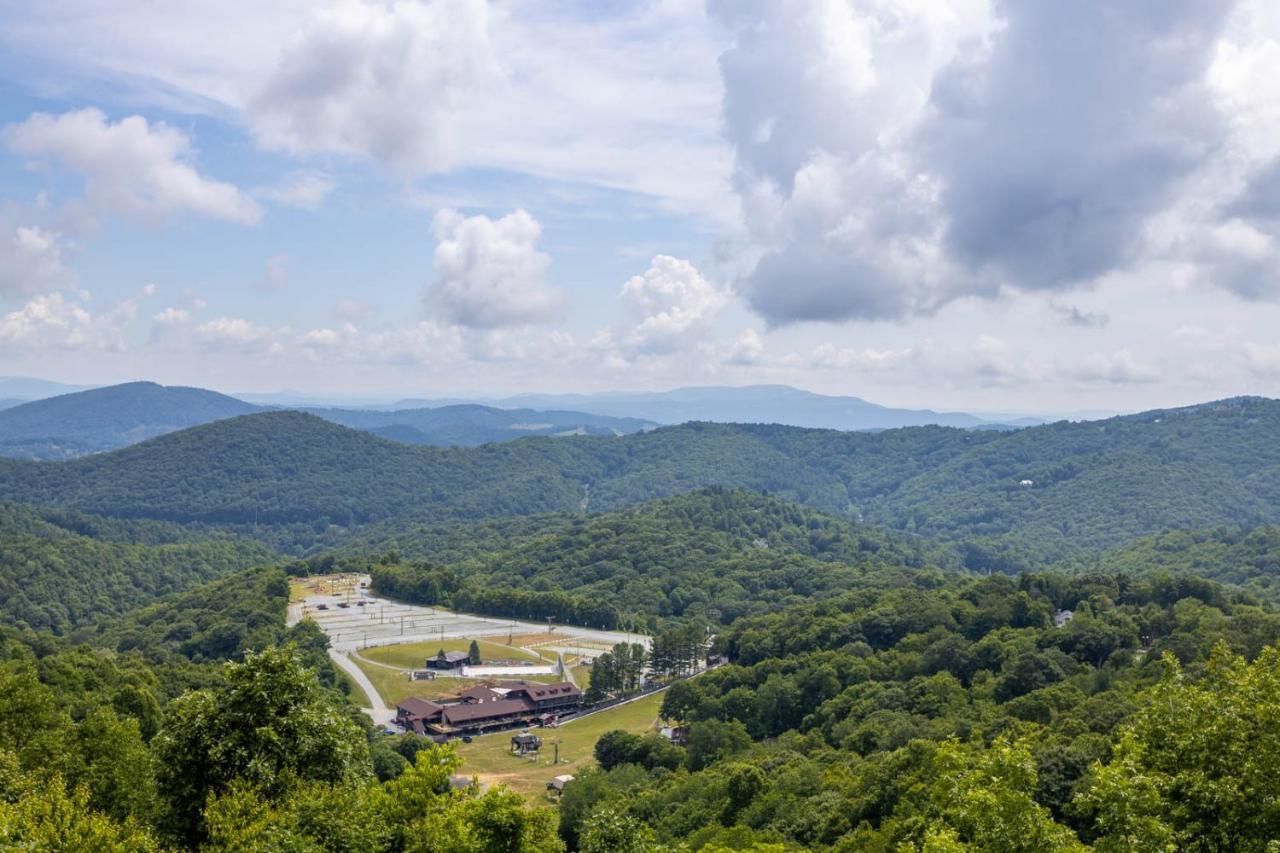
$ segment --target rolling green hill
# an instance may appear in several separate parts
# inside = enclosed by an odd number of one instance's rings
[[[382,437],[405,443],[444,446],[474,446],[532,436],[595,435],[607,436],[637,432],[657,425],[641,418],[603,416],[574,411],[519,409],[504,409],[472,404],[459,404],[429,408],[419,408],[388,411],[330,408],[308,408],[303,410],[341,425],[369,431]]]
[[[1126,573],[1139,576],[1162,572],[1179,575],[1196,576],[1242,587],[1273,603],[1280,603],[1280,528],[1267,526],[1248,530],[1229,528],[1192,531],[1174,530],[1143,537],[1102,553],[1090,566],[1102,571]]]
[[[0,455],[22,458],[61,459],[113,449],[191,426],[258,411],[259,407],[219,393],[196,388],[163,386],[150,382],[134,382],[42,399],[0,411]]]
[[[1053,424],[1009,433],[931,427],[855,433],[759,425],[689,424],[620,437],[536,438],[466,449],[404,446],[291,411],[259,414],[204,425],[107,454],[59,463],[0,462],[0,493],[15,501],[71,507],[104,515],[223,525],[264,536],[288,527],[287,545],[298,548],[339,540],[356,528],[375,523],[422,523],[556,512],[605,511],[714,484],[764,492],[851,519],[963,544],[966,564],[972,569],[1009,571],[1102,550],[1159,530],[1280,522],[1280,401],[1242,398],[1199,406],[1094,422]]]
[[[104,521],[94,524],[90,518],[79,514],[42,513],[9,504],[0,504],[0,621],[63,634],[143,605],[169,593],[180,591],[243,568],[273,560],[273,552],[257,543],[244,541],[169,542],[149,545],[145,540],[157,538],[156,524]],[[92,537],[77,531],[93,530]]]
[[[409,598],[439,596],[428,603],[448,603],[466,611],[537,618],[538,596],[562,595],[590,603],[591,610],[608,609],[611,626],[631,614],[660,619],[705,616],[727,623],[741,616],[844,592],[851,588],[882,585],[929,568],[959,568],[953,551],[907,537],[845,521],[804,507],[746,491],[713,487],[589,517],[549,516],[534,531],[519,523],[503,537],[495,524],[470,526],[476,540],[467,557],[447,567],[461,582],[461,589],[450,589],[431,564],[374,570],[375,587],[386,593]],[[435,558],[443,541],[446,553],[468,552],[426,530],[384,540],[382,545],[410,558]]]

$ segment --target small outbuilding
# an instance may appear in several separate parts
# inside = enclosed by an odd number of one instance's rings
[[[511,737],[511,752],[517,755],[536,754],[540,749],[542,744],[542,740],[539,736],[528,733],[522,733]]]
[[[660,729],[660,734],[673,744],[679,746],[687,746],[689,735],[689,727],[685,726],[665,726]]]
[[[567,774],[555,777],[547,783],[547,790],[558,795],[562,794],[565,786],[576,777]]]

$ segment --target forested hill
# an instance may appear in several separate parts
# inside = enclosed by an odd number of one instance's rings
[[[516,523],[509,532],[500,524],[486,524],[412,530],[379,541],[384,548],[410,560],[433,559],[459,549],[469,555],[442,570],[426,562],[374,568],[374,587],[387,595],[494,615],[537,618],[547,611],[550,595],[576,600],[595,617],[589,624],[618,623],[618,617],[641,616],[655,629],[664,618],[704,617],[728,623],[744,615],[771,611],[790,604],[841,594],[850,589],[906,583],[923,569],[958,569],[954,551],[913,538],[849,522],[794,504],[747,491],[712,487],[600,515],[541,517],[537,531]],[[469,529],[474,534],[470,548],[458,548],[456,540]],[[557,604],[567,622],[576,614]]]
[[[196,388],[162,386],[152,382],[135,382],[58,396],[23,404],[0,411],[0,455],[44,459],[68,458],[116,448],[187,427],[258,411],[260,407],[219,393]]]
[[[1141,538],[1101,554],[1091,566],[1097,570],[1142,575],[1160,572],[1198,576],[1243,587],[1274,604],[1280,603],[1280,527],[1266,526],[1249,530],[1226,528],[1196,531],[1174,530]]]
[[[219,421],[99,456],[59,463],[0,462],[0,494],[12,500],[73,507],[116,516],[265,527],[294,525],[292,545],[304,547],[333,534],[330,525],[346,528],[376,521],[470,519],[564,511],[602,511],[710,485],[741,487],[772,494],[845,517],[964,544],[970,568],[1012,570],[1107,547],[1165,529],[1280,522],[1280,401],[1241,398],[1200,406],[1087,423],[1060,423],[1008,433],[929,427],[857,433],[756,425],[689,424],[620,437],[534,438],[464,450],[400,445],[295,412],[275,412]]]
[[[508,441],[528,436],[599,435],[609,436],[637,432],[657,425],[652,422],[638,418],[603,416],[574,411],[519,409],[501,409],[482,405],[461,404],[430,408],[403,409],[390,411],[326,408],[309,408],[303,410],[344,426],[370,431],[382,437],[405,443],[444,446],[476,446],[487,443]]]
[[[41,513],[23,507],[0,503],[0,624],[13,624],[63,634],[144,605],[165,594],[180,591],[243,568],[273,561],[273,553],[258,543],[232,540],[196,542],[179,541],[154,522],[112,522],[75,514]]]

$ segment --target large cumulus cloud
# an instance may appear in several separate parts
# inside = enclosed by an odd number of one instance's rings
[[[449,320],[465,327],[491,329],[546,321],[557,315],[563,303],[563,292],[546,282],[545,273],[551,262],[550,256],[536,248],[541,232],[540,223],[524,210],[517,210],[495,220],[484,215],[464,216],[450,208],[436,214],[431,227],[437,243],[433,259],[437,277],[428,294],[428,304],[440,309]]]
[[[821,2],[713,2],[709,8],[735,38],[721,59],[725,130],[735,155],[735,184],[756,261],[737,287],[752,307],[774,325],[806,320],[885,319],[928,313],[957,298],[1021,290],[1058,290],[1091,285],[1108,275],[1161,260],[1185,264],[1195,276],[1249,297],[1274,293],[1276,179],[1267,157],[1280,155],[1280,142],[1259,131],[1260,118],[1248,110],[1248,74],[1223,74],[1223,59],[1261,61],[1249,42],[1262,39],[1252,0],[1140,0],[1119,4],[1097,0],[1074,2],[825,0]]]

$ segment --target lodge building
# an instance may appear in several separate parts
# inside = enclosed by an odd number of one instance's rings
[[[568,682],[546,684],[517,681],[470,687],[456,696],[433,701],[417,698],[406,699],[397,705],[396,722],[406,730],[421,734],[446,737],[457,734],[470,734],[517,725],[547,724],[563,713],[575,711],[582,705],[582,690]]]

